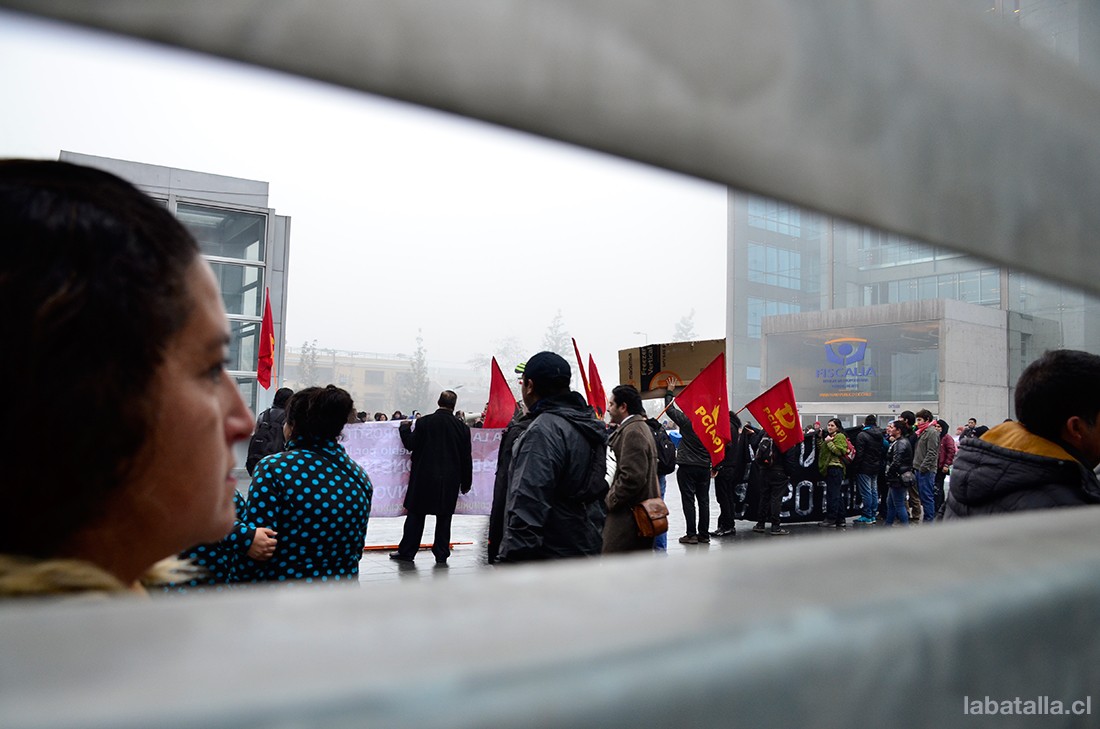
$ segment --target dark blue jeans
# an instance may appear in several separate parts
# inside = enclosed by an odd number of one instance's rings
[[[918,489],[922,506],[924,522],[933,522],[936,511],[934,492],[936,474],[932,472],[918,471],[916,477],[917,477]]]
[[[663,552],[667,551],[667,532],[666,532],[659,535],[654,538],[654,550],[657,551]],[[658,475],[660,491],[662,499],[665,497],[666,489],[666,475]]]
[[[677,478],[682,499],[682,503],[686,524],[686,532],[688,536],[694,536],[698,534],[707,535],[709,530],[709,511],[710,469],[705,466],[679,465],[677,469]],[[696,502],[698,502],[698,521],[696,524]]]
[[[843,474],[843,469],[838,466],[828,466],[825,477],[826,487],[826,520],[831,520],[837,525],[846,523],[846,516],[841,501]]]
[[[909,522],[909,516],[906,504],[907,487],[900,482],[891,482],[888,493],[887,502],[887,514],[885,522],[887,526],[892,525],[896,519],[906,526]]]

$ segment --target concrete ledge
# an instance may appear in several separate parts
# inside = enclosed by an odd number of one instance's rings
[[[260,589],[245,593],[152,601],[11,603],[0,606],[0,725],[5,727],[364,726],[405,727],[623,726],[974,726],[981,718],[963,714],[963,697],[1084,699],[1100,682],[1100,509],[1088,508],[895,530],[862,537],[762,545],[692,560],[661,560],[647,555],[582,563],[503,569],[461,581],[382,585],[375,589]],[[1060,726],[1094,726],[1095,717],[1062,717]],[[1022,726],[1034,717],[998,717],[996,726]]]

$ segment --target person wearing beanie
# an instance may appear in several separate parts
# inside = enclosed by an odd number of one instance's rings
[[[553,352],[539,352],[526,361],[521,377],[523,401],[531,417],[530,423],[517,439],[509,469],[503,534],[498,555],[501,564],[598,555],[602,549],[602,532],[606,515],[603,500],[608,490],[606,479],[607,429],[580,393],[570,390],[571,370],[565,359]]]

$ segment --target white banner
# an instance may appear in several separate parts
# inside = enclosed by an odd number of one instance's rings
[[[403,504],[411,469],[410,454],[402,445],[398,431],[400,420],[351,424],[344,428],[342,444],[351,458],[366,470],[375,488],[370,517],[396,517],[405,515]],[[459,494],[455,513],[466,515],[490,515],[498,451],[504,429],[471,429],[471,438],[473,465],[473,481],[471,491],[466,495]]]

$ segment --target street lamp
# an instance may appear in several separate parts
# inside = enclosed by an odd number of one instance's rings
[[[645,337],[645,345],[648,346],[648,335],[646,332],[638,331],[634,331],[633,334],[637,335],[641,335]]]

